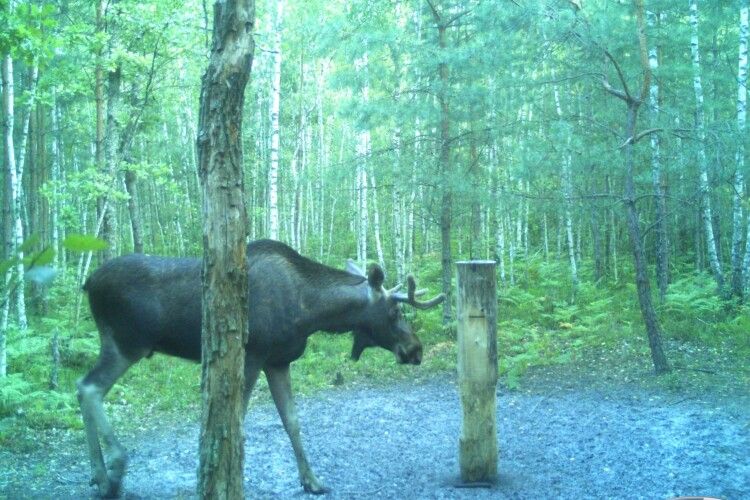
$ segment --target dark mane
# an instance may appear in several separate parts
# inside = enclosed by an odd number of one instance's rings
[[[248,246],[248,255],[251,259],[260,254],[264,254],[281,257],[286,261],[293,266],[296,271],[306,279],[316,282],[321,285],[333,284],[358,285],[365,281],[365,277],[356,275],[343,270],[334,268],[312,260],[301,255],[296,251],[287,245],[274,240],[263,239],[251,242]]]

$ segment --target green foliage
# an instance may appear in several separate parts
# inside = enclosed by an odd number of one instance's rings
[[[685,276],[671,284],[668,291],[665,302],[659,308],[663,323],[663,328],[673,337],[681,340],[692,341],[698,341],[714,344],[719,334],[718,328],[719,322],[727,318],[727,310],[721,299],[717,296],[715,283],[710,276],[703,274]]]
[[[63,242],[63,246],[69,250],[78,252],[95,251],[103,250],[108,246],[106,242],[100,239],[90,235],[78,234],[69,234]]]

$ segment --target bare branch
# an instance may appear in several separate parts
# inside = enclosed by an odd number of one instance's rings
[[[624,147],[629,144],[634,144],[644,137],[653,133],[663,131],[663,128],[652,128],[640,132],[632,137],[627,138],[623,144],[618,147],[618,149],[622,149]]]
[[[436,23],[440,24],[441,20],[441,17],[433,3],[432,0],[427,0],[427,3],[431,10],[433,15],[433,17]]]
[[[613,64],[615,68],[623,88],[621,92],[625,97],[624,99],[629,103],[634,100],[628,88],[626,80],[619,64],[607,49],[603,49],[606,56]],[[617,96],[621,98],[617,93],[610,91],[612,93]],[[608,82],[605,86],[605,90],[608,84],[609,85]]]

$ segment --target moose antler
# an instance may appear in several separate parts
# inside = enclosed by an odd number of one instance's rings
[[[427,301],[422,302],[416,300],[416,297],[423,295],[428,291],[426,289],[416,290],[416,281],[412,274],[407,277],[407,287],[408,293],[406,294],[394,292],[391,296],[394,300],[408,304],[418,309],[428,309],[438,305],[445,300],[445,295],[442,293],[435,297]],[[397,290],[400,286],[393,289]]]

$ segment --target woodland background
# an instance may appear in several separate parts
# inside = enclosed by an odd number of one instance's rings
[[[528,367],[563,362],[599,366],[638,365],[644,373],[666,373],[663,384],[713,383],[709,375],[723,373],[745,385],[750,379],[750,319],[745,301],[750,275],[750,249],[746,162],[747,0],[721,2],[509,0],[435,1],[418,0],[316,1],[269,0],[257,2],[256,53],[246,101],[244,149],[251,236],[281,239],[311,258],[342,268],[345,258],[382,263],[392,284],[414,271],[422,285],[451,294],[455,260],[473,258],[498,260],[500,371],[511,388]],[[81,426],[72,383],[93,364],[99,343],[80,288],[88,273],[107,257],[135,251],[167,255],[196,255],[201,251],[200,202],[195,149],[198,95],[208,53],[211,5],[205,1],[0,1],[3,117],[2,268],[0,327],[0,443],[23,447],[38,429]],[[109,397],[120,417],[154,411],[175,414],[198,407],[199,367],[158,356],[129,372]],[[296,365],[295,382],[305,391],[353,380],[412,376],[385,353],[372,353],[356,365],[347,362],[348,338],[321,336]],[[454,313],[450,299],[443,309],[413,319],[426,348],[424,371],[455,369]]]

